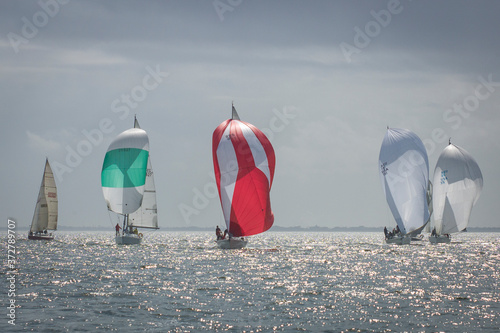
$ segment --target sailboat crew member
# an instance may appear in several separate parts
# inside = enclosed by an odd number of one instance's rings
[[[118,222],[115,227],[116,232],[116,236],[119,236],[119,232],[121,228]]]

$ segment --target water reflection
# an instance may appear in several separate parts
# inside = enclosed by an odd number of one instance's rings
[[[141,246],[115,246],[112,234],[87,233],[83,234],[59,233],[57,241],[50,243],[19,241],[19,319],[25,329],[64,331],[77,328],[91,331],[96,329],[165,331],[174,328],[178,331],[225,330],[244,331],[297,330],[432,331],[454,331],[497,330],[499,326],[499,237],[494,234],[461,234],[451,244],[431,245],[424,241],[410,246],[384,245],[381,233],[268,233],[251,238],[248,249],[223,251],[217,248],[211,233],[174,233],[156,232],[148,234]]]

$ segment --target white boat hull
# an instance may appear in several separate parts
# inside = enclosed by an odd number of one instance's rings
[[[409,237],[394,237],[386,239],[385,238],[385,242],[388,244],[405,245],[406,245],[410,244],[411,238]]]
[[[429,242],[432,244],[445,243],[449,243],[451,242],[451,238],[447,236],[443,235],[439,235],[441,236],[429,236]]]
[[[140,244],[142,239],[142,238],[136,235],[119,235],[121,236],[116,236],[115,239],[117,245],[129,245]]]
[[[413,236],[411,237],[411,241],[421,241],[425,238],[424,237],[421,233],[419,236]]]
[[[224,249],[239,249],[243,248],[247,245],[248,241],[242,238],[233,238],[229,239],[219,240],[216,241],[219,248]]]
[[[28,235],[28,239],[33,240],[45,240],[49,241],[54,239],[53,235],[52,234],[46,235],[36,235],[32,234],[34,235]]]

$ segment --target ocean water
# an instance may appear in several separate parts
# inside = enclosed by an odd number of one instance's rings
[[[221,250],[216,248],[213,233],[175,233],[161,232],[147,233],[141,246],[118,246],[114,244],[113,233],[94,233],[57,232],[57,240],[51,242],[29,241],[21,234],[16,242],[17,270],[15,327],[9,324],[6,314],[0,322],[0,332],[30,331],[37,332],[91,332],[98,331],[143,332],[267,332],[274,331],[297,332],[498,332],[500,328],[500,233],[465,233],[455,236],[451,245],[432,245],[425,241],[406,246],[384,245],[382,233],[287,233],[269,232],[251,238],[247,250]],[[7,292],[2,292],[4,314],[8,303]],[[5,260],[1,273],[4,283],[8,275]],[[2,252],[7,253],[6,241],[2,243]]]

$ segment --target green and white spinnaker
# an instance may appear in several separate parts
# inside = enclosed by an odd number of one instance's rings
[[[126,215],[134,212],[140,208],[143,199],[146,177],[149,153],[149,142],[148,137],[145,131],[139,128],[132,128],[121,133],[113,140],[108,149],[104,161],[101,176],[101,182],[104,196],[109,210],[119,214]]]

